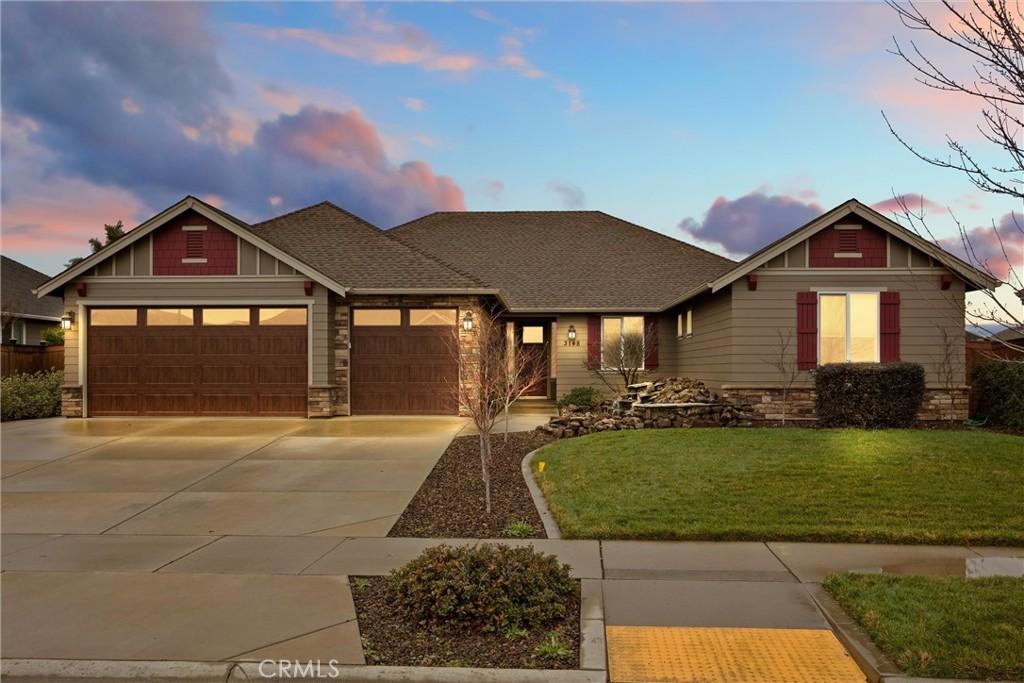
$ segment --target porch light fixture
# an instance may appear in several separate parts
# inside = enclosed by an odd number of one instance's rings
[[[473,327],[473,319],[471,311],[467,310],[464,317],[463,322],[463,326],[464,330],[468,332],[472,331]]]
[[[72,325],[74,321],[74,313],[68,310],[61,318],[61,325],[62,329],[66,331],[71,329]]]
[[[567,334],[569,341],[576,341],[577,333],[574,325],[570,324]]]

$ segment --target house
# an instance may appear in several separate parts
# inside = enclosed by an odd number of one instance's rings
[[[855,200],[847,201],[738,263],[598,211],[435,213],[385,231],[327,202],[251,225],[190,196],[138,226],[123,238],[40,286],[38,295],[62,294],[67,322],[64,415],[245,415],[454,414],[459,409],[448,388],[459,373],[446,342],[456,333],[461,344],[473,344],[465,319],[482,306],[499,306],[516,342],[543,349],[549,380],[535,392],[553,398],[581,385],[599,384],[602,344],[631,330],[646,330],[644,364],[647,375],[683,375],[703,380],[721,394],[750,402],[765,416],[772,416],[786,378],[772,363],[779,357],[788,362],[806,413],[813,369],[824,362],[906,360],[926,367],[930,403],[964,399],[964,292],[997,286],[994,280]],[[936,341],[942,331],[956,342],[951,373],[942,367]]]
[[[32,291],[51,277],[6,256],[0,256],[0,307],[2,311],[2,344],[39,345],[42,341],[42,330],[59,326],[64,304],[59,296],[36,297]]]

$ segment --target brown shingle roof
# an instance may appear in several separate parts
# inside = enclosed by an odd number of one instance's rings
[[[253,232],[284,251],[347,287],[357,289],[484,289],[481,282],[422,253],[414,247],[389,238],[378,228],[329,202],[323,202],[250,226]]]
[[[514,211],[506,212],[437,212],[386,231],[389,237],[420,250],[500,290],[511,309],[560,311],[577,310],[662,310],[690,290],[713,279],[735,265],[733,261],[599,211]]]
[[[33,315],[59,318],[62,314],[62,298],[54,296],[37,297],[31,291],[51,278],[44,274],[6,256],[0,256],[0,302],[4,311],[17,315]]]

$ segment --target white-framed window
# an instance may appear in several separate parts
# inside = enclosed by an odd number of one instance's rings
[[[693,312],[692,308],[688,308],[684,313],[679,313],[677,316],[677,337],[690,337],[693,333]]]
[[[645,354],[644,343],[644,316],[603,316],[602,321],[601,367],[605,369],[613,369],[619,366],[620,359],[629,356],[638,356],[638,367],[642,369]],[[638,338],[640,339],[639,348],[631,342]],[[618,355],[607,357],[609,353]]]
[[[842,362],[878,362],[880,358],[880,292],[819,292],[818,311],[818,364]]]

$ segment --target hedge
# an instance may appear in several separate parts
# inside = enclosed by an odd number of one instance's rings
[[[837,363],[822,366],[815,372],[816,408],[819,427],[832,427],[892,428],[913,426],[924,399],[925,375],[922,365],[911,363]]]
[[[977,366],[972,372],[973,390],[976,398],[975,416],[981,418],[986,418],[988,425],[1024,431],[1024,362],[990,361]]]
[[[50,417],[60,415],[61,391],[63,383],[63,371],[55,370],[49,372],[25,373],[17,373],[0,380],[0,413],[3,421]]]

